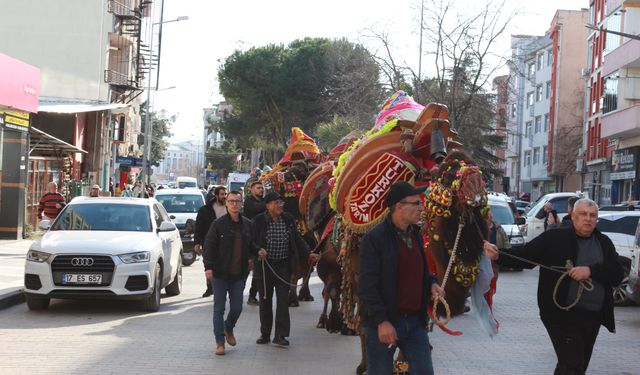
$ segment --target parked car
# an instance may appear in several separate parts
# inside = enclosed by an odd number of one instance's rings
[[[524,218],[514,218],[513,209],[510,205],[511,201],[507,196],[507,198],[489,194],[488,199],[489,206],[492,212],[493,219],[497,224],[501,225],[508,237],[511,247],[520,247],[525,245],[525,240],[523,235],[520,230],[518,225],[524,224]]]
[[[640,211],[599,211],[597,228],[611,239],[619,256],[620,261],[624,271],[627,276],[618,287],[614,288],[614,302],[618,305],[627,305],[632,302],[630,297],[627,292],[627,287],[628,283],[635,243],[635,238],[640,217]]]
[[[560,220],[567,214],[568,202],[568,198],[581,195],[570,192],[562,192],[560,193],[554,193],[546,194],[533,203],[531,208],[526,215],[526,223],[523,229],[524,229],[525,241],[528,243],[539,235],[544,231],[544,214],[543,207],[547,202],[551,202],[553,208],[557,213]]]
[[[181,189],[186,189],[191,188],[196,189],[198,188],[197,183],[197,179],[192,177],[184,176],[180,176],[176,178],[176,188]]]
[[[183,247],[182,260],[184,266],[190,266],[196,259],[196,255],[194,251],[194,243],[195,223],[198,211],[205,203],[205,197],[199,189],[187,188],[189,189],[164,189],[156,191],[154,196],[164,207],[168,213],[170,218],[179,230]]]
[[[46,220],[40,221],[39,228],[48,230],[41,239],[32,244],[27,254],[24,279],[27,308],[34,310],[48,308],[51,298],[116,298],[141,300],[141,307],[146,311],[156,311],[160,308],[161,288],[169,295],[178,295],[182,289],[181,248],[178,231],[163,207],[154,199],[97,197],[99,198],[77,197],[70,202],[53,222]]]

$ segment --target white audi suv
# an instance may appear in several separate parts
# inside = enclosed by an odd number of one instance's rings
[[[51,298],[75,299],[80,298],[113,298],[139,300],[144,311],[157,311],[160,306],[161,289],[165,288],[167,295],[178,295],[182,287],[181,241],[178,229],[172,222],[163,206],[154,199],[97,197],[77,197],[70,202],[53,222],[44,219],[38,226],[47,230],[42,239],[33,243],[27,254],[24,279],[26,299],[29,309],[47,309]]]

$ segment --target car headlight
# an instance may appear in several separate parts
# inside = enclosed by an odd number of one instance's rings
[[[515,236],[510,238],[510,244],[513,245],[524,245],[525,239],[524,241],[524,237],[520,236]]]
[[[122,261],[122,262],[127,264],[149,262],[150,260],[150,252],[148,251],[143,251],[145,252],[140,252],[124,254],[118,256]]]
[[[29,250],[27,254],[27,260],[30,261],[41,263],[45,262],[49,257],[50,255],[49,253],[33,250]]]

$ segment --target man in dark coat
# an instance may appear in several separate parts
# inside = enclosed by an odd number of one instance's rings
[[[572,227],[573,225],[571,217],[575,203],[579,198],[580,197],[575,196],[574,197],[570,197],[568,200],[567,213],[563,218],[561,221],[561,227]]]
[[[250,185],[250,194],[246,196],[243,209],[243,216],[244,216],[252,220],[259,214],[263,213],[266,209],[264,199],[264,187],[261,181],[255,180]],[[254,271],[253,275],[247,303],[250,305],[258,305],[257,294],[257,279]],[[256,263],[255,258],[253,262],[254,266]]]
[[[358,285],[361,305],[360,316],[365,332],[366,358],[367,374],[391,374],[393,370],[393,356],[398,346],[408,361],[411,373],[430,375],[434,374],[432,364],[430,347],[426,329],[427,306],[432,297],[443,295],[444,292],[428,269],[422,238],[416,225],[420,219],[420,208],[423,202],[419,195],[425,188],[415,188],[409,183],[403,181],[394,183],[390,188],[386,198],[386,203],[390,211],[389,215],[362,238],[360,245]]]
[[[290,333],[289,300],[288,301],[289,282],[296,265],[302,258],[314,263],[318,260],[318,254],[311,254],[308,245],[301,237],[297,230],[294,219],[290,214],[283,212],[284,201],[281,195],[275,192],[270,192],[265,196],[266,212],[258,215],[254,218],[253,225],[254,242],[260,249],[258,253],[260,260],[254,268],[259,281],[258,289],[260,300],[259,312],[261,327],[261,335],[255,343],[260,344],[265,344],[270,342],[273,320],[272,300],[275,288],[276,300],[275,332],[273,343],[282,346],[288,346],[289,342],[286,338]]]
[[[209,191],[205,200],[205,205],[201,207],[198,211],[196,218],[194,237],[194,251],[198,254],[202,253],[205,238],[212,224],[218,217],[216,213],[215,207],[217,199],[217,195],[223,192],[226,200],[226,188],[222,187],[218,187]],[[207,287],[202,296],[203,298],[210,297],[213,293],[211,281],[207,279],[206,282]]]
[[[248,262],[250,257],[256,255],[258,249],[252,244],[251,221],[240,214],[242,202],[241,194],[237,191],[231,191],[226,199],[227,214],[214,221],[206,235],[203,258],[206,278],[212,283],[214,298],[213,325],[216,344],[216,355],[225,355],[225,337],[228,344],[232,346],[237,345],[233,330],[242,310],[242,297],[246,278],[248,274]],[[225,320],[224,315],[227,294],[229,298],[229,312]]]
[[[507,256],[512,254],[549,267],[565,267],[566,263],[571,263],[568,278],[561,282],[554,302],[554,289],[562,273],[543,268],[540,269],[537,297],[541,320],[548,332],[557,356],[556,375],[585,374],[601,324],[611,332],[615,332],[613,293],[612,288],[620,284],[624,276],[623,271],[613,244],[609,238],[597,229],[598,205],[590,199],[584,198],[575,202],[572,217],[573,226],[545,232],[522,248],[503,251],[505,256],[498,257],[499,253],[495,246],[485,241],[484,247],[486,254],[500,265],[531,268],[536,266]],[[580,282],[591,279],[593,286],[593,291],[584,290],[581,297],[573,308],[565,309],[576,300]]]

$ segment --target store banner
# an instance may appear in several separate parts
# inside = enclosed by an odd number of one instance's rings
[[[38,112],[38,100],[40,92],[40,69],[0,53],[0,93],[0,106],[22,111],[34,113]]]
[[[0,127],[27,132],[29,130],[30,120],[30,113],[26,112],[9,110],[5,111],[0,111]]]
[[[636,176],[638,158],[640,147],[632,147],[627,149],[615,150],[613,151],[611,159],[611,169],[610,180],[619,180],[634,179]]]

